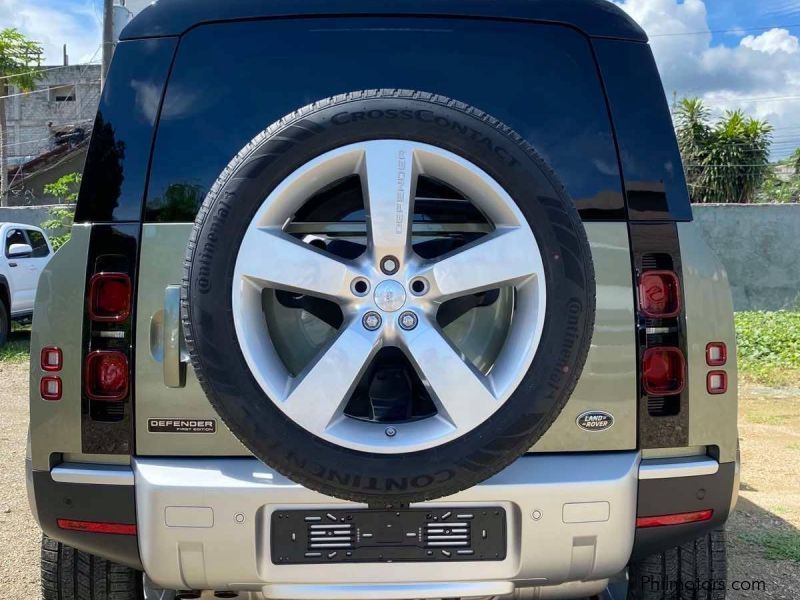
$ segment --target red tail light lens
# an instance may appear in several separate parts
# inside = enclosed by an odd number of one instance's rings
[[[62,395],[62,382],[59,376],[47,376],[40,379],[40,395],[44,400],[53,401],[57,401],[61,399]]]
[[[643,388],[648,395],[654,396],[675,395],[683,391],[685,384],[685,360],[683,354],[678,348],[668,347],[654,347],[646,350],[643,357],[642,376]]]
[[[86,359],[85,372],[85,387],[86,393],[92,400],[109,401],[120,401],[128,395],[129,377],[128,360],[123,353],[115,351],[97,351],[89,354]]]
[[[709,394],[716,395],[727,392],[728,386],[727,374],[726,371],[718,370],[720,371],[712,371],[707,374],[707,391]]]
[[[727,351],[726,344],[721,342],[712,342],[706,345],[706,361],[708,366],[724,366],[727,360]]]
[[[636,527],[641,528],[646,528],[685,524],[689,523],[706,521],[711,519],[714,511],[709,509],[700,511],[647,517],[640,517],[636,519]]]
[[[60,348],[56,347],[45,347],[41,349],[40,358],[40,365],[43,370],[52,372],[61,370],[63,363],[63,354]]]
[[[90,285],[90,292],[89,313],[92,320],[102,322],[121,322],[129,317],[131,309],[131,282],[129,276],[123,273],[98,273],[91,278]]]
[[[644,316],[654,318],[668,318],[677,316],[680,311],[680,288],[678,279],[675,272],[655,270],[642,273],[639,282],[639,305],[640,311]]]

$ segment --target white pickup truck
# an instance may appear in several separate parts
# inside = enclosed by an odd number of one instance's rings
[[[37,227],[21,224],[0,222],[0,238],[2,255],[0,255],[0,347],[7,341],[12,321],[23,322],[29,321],[33,313],[35,297],[40,275],[53,253],[50,242],[43,230]]]

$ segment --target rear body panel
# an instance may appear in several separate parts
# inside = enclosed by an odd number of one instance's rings
[[[81,417],[81,389],[84,290],[91,226],[74,225],[71,240],[56,253],[40,277],[31,338],[32,355],[30,385],[30,422],[33,468],[37,470],[50,470],[52,452],[78,454],[82,453]],[[46,402],[40,397],[39,380],[45,374],[40,367],[36,349],[46,346],[59,346],[62,350],[64,365],[62,376],[63,396],[59,402]]]
[[[627,450],[636,448],[636,349],[633,328],[633,297],[627,229],[624,223],[586,223],[594,260],[597,285],[597,316],[592,345],[581,378],[568,404],[555,422],[534,448],[533,452]],[[138,304],[136,363],[136,452],[140,455],[250,455],[224,425],[206,398],[191,369],[187,370],[186,387],[170,388],[165,385],[160,325],[166,286],[181,282],[184,252],[191,228],[188,224],[146,224],[143,229]],[[216,420],[216,433],[164,432],[151,431],[149,420]],[[576,419],[585,411],[599,411],[610,413],[615,421],[611,428],[601,431],[588,431],[577,426]]]

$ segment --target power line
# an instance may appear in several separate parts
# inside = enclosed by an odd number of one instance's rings
[[[689,36],[698,35],[703,35],[729,33],[736,34],[742,32],[766,31],[774,29],[790,29],[800,27],[800,23],[788,24],[747,28],[735,28],[714,30],[683,32],[675,32],[655,34],[648,34],[648,38],[663,37]]]
[[[51,87],[50,87],[46,88],[11,94],[0,96],[0,99],[2,99],[25,96],[40,93],[51,92]],[[52,87],[64,87],[75,85],[85,85],[95,83],[100,81],[100,78],[96,79],[81,81],[77,81],[54,84]]]
[[[21,76],[32,74],[39,74],[67,68],[71,68],[94,65],[99,65],[99,63],[79,63],[81,64],[67,65],[62,65],[51,67],[42,68],[22,73],[11,75],[0,76],[0,80],[9,79]]]
[[[11,143],[3,144],[3,147],[7,149],[13,147],[31,144],[44,141],[50,141],[54,138],[52,134],[50,136],[29,140],[19,141]],[[94,121],[94,118],[88,118],[75,121],[71,121],[68,123],[57,125],[58,127],[77,126],[84,123],[90,123]]]

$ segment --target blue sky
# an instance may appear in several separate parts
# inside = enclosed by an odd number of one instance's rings
[[[775,128],[774,156],[778,158],[789,154],[800,142],[800,0],[614,0],[641,24],[649,34],[668,96],[696,95],[702,97],[718,116],[726,109],[741,108],[755,116],[768,119]],[[99,60],[101,0],[0,0],[0,26],[13,26],[45,44],[47,63],[61,63],[61,44],[67,43],[71,63]],[[141,5],[146,0],[128,0]]]

